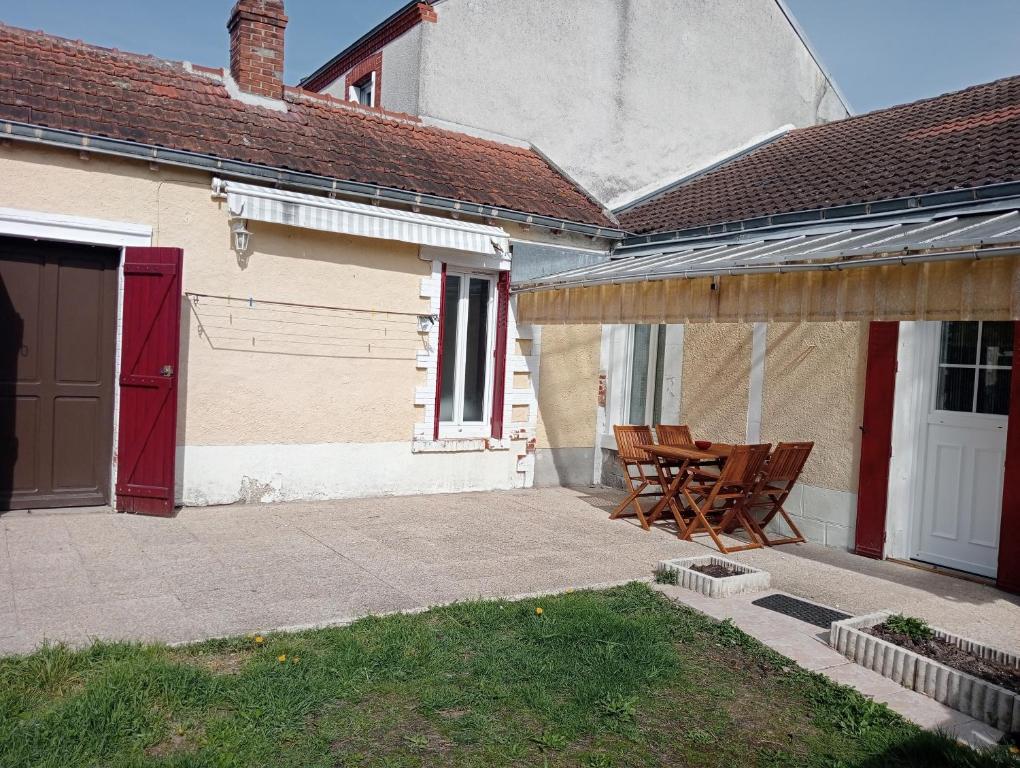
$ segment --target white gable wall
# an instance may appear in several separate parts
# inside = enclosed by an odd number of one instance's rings
[[[444,0],[434,6],[439,22],[422,24],[413,31],[421,37],[419,86],[395,86],[400,77],[415,78],[407,52],[401,57],[392,43],[384,52],[383,107],[417,112],[425,117],[517,137],[533,143],[607,205],[620,205],[651,185],[665,184],[783,125],[804,126],[847,116],[846,108],[775,0],[515,0]],[[415,44],[405,36],[396,42],[410,48]],[[408,95],[418,90],[417,104]]]

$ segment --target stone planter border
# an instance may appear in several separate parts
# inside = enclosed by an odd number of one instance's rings
[[[849,659],[894,681],[909,689],[928,696],[945,705],[1006,732],[1020,732],[1020,695],[861,631],[884,622],[891,612],[883,611],[832,623],[828,644]],[[1019,657],[933,627],[937,637],[980,657],[1008,665],[1020,667]]]
[[[743,593],[767,590],[770,586],[770,573],[729,559],[712,555],[674,559],[660,562],[657,571],[675,571],[678,575],[678,585],[712,598],[721,598]],[[739,575],[720,578],[713,577],[691,570],[691,566],[710,564],[729,566],[737,570]]]

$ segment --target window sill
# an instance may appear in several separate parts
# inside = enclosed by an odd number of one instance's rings
[[[510,439],[497,440],[490,438],[479,438],[469,439],[459,438],[461,439],[416,440],[412,441],[412,453],[452,453],[494,451],[506,451],[510,449]]]

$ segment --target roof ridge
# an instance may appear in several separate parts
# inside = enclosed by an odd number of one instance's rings
[[[86,41],[80,38],[72,38],[50,33],[40,29],[31,29],[10,24],[0,21],[0,31],[4,30],[15,33],[45,39],[63,45],[90,49],[98,53],[116,55],[150,63],[169,65],[179,68],[186,72],[186,64],[191,63],[181,60],[170,59],[150,54],[128,51],[113,47],[100,45]],[[216,68],[201,67],[208,70]]]
[[[490,147],[517,155],[528,155],[531,150],[510,144],[425,124],[418,116],[355,103],[326,94],[306,90],[298,86],[285,86],[281,101],[288,101],[288,96],[303,103],[400,124],[407,128],[446,135],[471,144]],[[124,57],[143,62],[174,67],[186,75],[200,77],[217,72],[225,79],[229,73],[225,67],[210,67],[189,61],[170,59],[148,54],[122,50],[117,48],[98,45],[82,40],[55,35],[48,32],[9,25],[0,20],[0,30],[5,30],[49,41],[69,47],[89,49],[98,53],[118,57]]]
[[[1020,74],[1006,76],[987,82],[975,84],[954,90],[908,102],[899,103],[867,112],[849,116],[840,119],[794,129],[786,133],[787,137],[796,134],[801,134],[835,125],[844,125],[852,121],[859,121],[903,109],[912,108],[931,102],[948,98],[994,86],[1007,81],[1020,80]]]

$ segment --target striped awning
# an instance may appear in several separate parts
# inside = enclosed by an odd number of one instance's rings
[[[509,234],[501,228],[378,206],[215,179],[212,187],[217,194],[225,194],[231,217],[370,238],[391,240],[488,255],[509,253]]]

